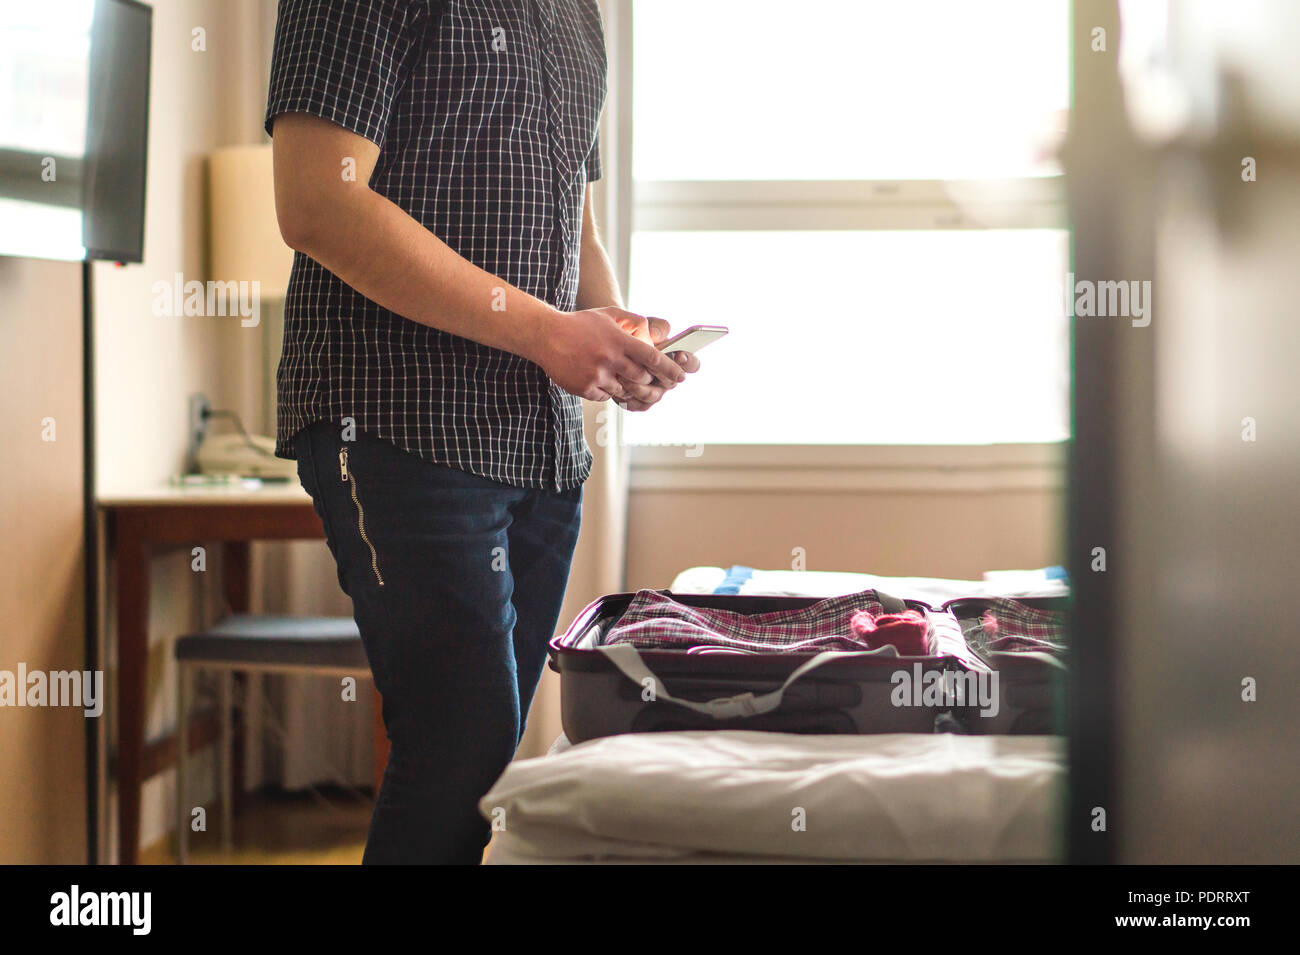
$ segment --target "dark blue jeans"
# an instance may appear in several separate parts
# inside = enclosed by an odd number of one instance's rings
[[[299,477],[323,523],[342,587],[349,596],[378,689],[391,751],[372,817],[364,863],[478,863],[491,831],[476,806],[514,755],[557,621],[579,527],[581,488],[563,492],[515,488],[427,461],[362,432],[345,443],[336,424],[318,421],[295,437]]]

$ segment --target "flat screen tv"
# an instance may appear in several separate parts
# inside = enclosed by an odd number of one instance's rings
[[[0,255],[72,260],[105,259],[126,263],[142,261],[143,254],[152,8],[135,0],[0,0]]]

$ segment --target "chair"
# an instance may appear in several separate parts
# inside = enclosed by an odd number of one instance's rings
[[[188,725],[191,680],[198,669],[220,670],[218,701],[220,723],[219,768],[223,847],[230,848],[232,831],[232,787],[231,770],[233,673],[254,672],[281,674],[352,675],[369,676],[369,666],[355,621],[350,618],[243,614],[233,615],[200,632],[179,637],[174,646],[178,665],[178,696],[179,748],[177,765],[178,863],[187,863],[190,819],[186,788],[186,771],[189,754]]]

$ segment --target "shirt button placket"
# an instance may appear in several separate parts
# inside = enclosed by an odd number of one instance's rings
[[[568,249],[573,237],[565,212],[567,199],[566,171],[568,167],[562,138],[564,118],[561,76],[554,49],[555,8],[552,0],[532,0],[538,30],[546,106],[548,150],[550,161],[552,213],[555,224],[552,234],[551,262],[552,266],[551,288],[547,290],[557,303],[563,289]],[[555,383],[548,383],[548,397],[550,402],[552,451],[548,484],[555,491],[561,490],[567,439],[564,427],[563,399]]]

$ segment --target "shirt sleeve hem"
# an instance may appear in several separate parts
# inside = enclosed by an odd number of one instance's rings
[[[268,107],[264,124],[265,131],[272,137],[275,118],[287,113],[303,113],[324,119],[372,142],[381,148],[384,144],[384,127],[369,119],[346,111],[307,95],[284,96]]]

